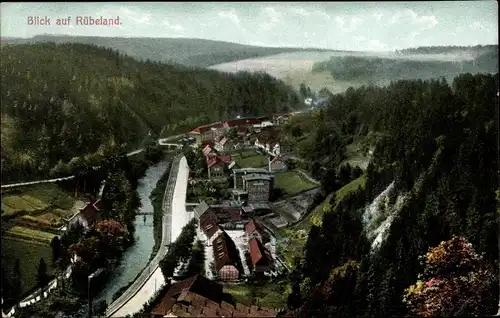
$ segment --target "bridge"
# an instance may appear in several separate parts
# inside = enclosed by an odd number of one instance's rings
[[[179,155],[174,158],[165,191],[163,202],[163,222],[162,241],[159,249],[157,253],[150,263],[144,269],[140,275],[124,293],[107,308],[106,317],[124,317],[139,312],[145,304],[165,282],[159,263],[167,253],[167,247],[169,243],[177,238],[183,225],[187,223],[188,219],[186,216],[185,203],[189,170],[186,159],[183,155]]]

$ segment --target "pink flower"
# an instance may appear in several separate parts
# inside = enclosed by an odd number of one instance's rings
[[[433,286],[435,284],[439,283],[440,280],[436,278],[432,278],[432,279],[427,282],[426,281],[426,286],[429,287]]]

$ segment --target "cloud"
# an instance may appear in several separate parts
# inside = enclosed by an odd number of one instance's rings
[[[350,17],[342,16],[335,16],[335,21],[342,31],[346,32],[350,32],[354,31],[360,27],[362,25],[363,21],[364,20],[359,17],[355,16]]]
[[[134,11],[125,7],[121,7],[117,9],[111,8],[105,9],[98,13],[97,14],[98,16],[102,15],[103,16],[110,16],[108,17],[119,16],[126,24],[128,21],[132,21],[138,24],[145,25],[153,25],[152,18],[151,14],[139,11]]]
[[[235,25],[240,28],[241,28],[241,22],[238,16],[233,9],[229,10],[226,10],[218,12],[218,16],[222,19],[226,19],[230,21]]]
[[[470,25],[470,29],[477,31],[491,31],[491,29],[490,28],[485,26],[482,22],[475,21]]]
[[[375,50],[386,50],[387,48],[387,44],[376,39],[371,39],[373,40],[369,40],[368,43],[370,47],[370,49]]]
[[[294,14],[299,15],[305,17],[307,17],[311,15],[311,13],[303,8],[290,8],[290,11]]]
[[[412,10],[408,9],[399,10],[389,19],[389,24],[396,24],[404,22],[408,22],[411,24],[420,26],[421,29],[429,29],[435,27],[438,23],[437,17],[433,15],[420,16]]]
[[[415,31],[411,32],[411,33],[409,37],[409,40],[413,40],[413,39],[421,34],[419,31]]]
[[[179,32],[184,31],[184,27],[183,27],[179,24],[171,24],[168,20],[164,20],[163,23],[166,27],[174,31]]]
[[[271,7],[264,7],[261,12],[264,16],[265,22],[260,25],[260,29],[266,31],[271,29],[282,22],[283,20],[284,15],[283,13],[276,10],[275,8]]]
[[[374,19],[380,22],[383,17],[383,14],[379,12],[377,12],[372,15]]]

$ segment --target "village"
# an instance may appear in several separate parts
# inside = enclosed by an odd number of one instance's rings
[[[289,157],[292,146],[288,139],[276,128],[286,123],[293,114],[278,114],[269,117],[243,118],[198,127],[189,132],[183,141],[190,142],[192,147],[201,151],[194,151],[206,164],[206,171],[197,171],[195,167],[191,167],[191,173],[188,187],[195,188],[201,184],[209,189],[208,194],[197,196],[202,191],[188,190],[187,211],[192,212],[199,221],[199,229],[198,238],[205,242],[206,266],[206,277],[223,281],[239,281],[245,279],[260,279],[279,276],[287,271],[287,266],[277,257],[275,231],[300,218],[300,214],[294,216],[278,214],[274,203],[287,194],[287,189],[297,185],[294,178],[300,181],[299,189],[293,189],[294,193],[289,193],[292,197],[309,191],[306,201],[317,186],[295,171],[288,171],[291,164]]]

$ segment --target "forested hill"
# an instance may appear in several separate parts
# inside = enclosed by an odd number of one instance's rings
[[[77,43],[95,45],[113,49],[140,60],[147,60],[198,67],[206,67],[212,65],[245,59],[272,55],[282,53],[308,50],[323,51],[319,49],[283,48],[264,47],[245,45],[235,43],[202,39],[184,38],[132,38],[85,36],[51,35],[38,35],[28,39],[16,38],[2,38],[1,44],[28,44],[52,42],[61,44],[64,43]]]
[[[368,56],[364,57],[354,56],[331,57],[329,61],[318,62],[313,65],[313,71],[318,72],[327,71],[331,72],[333,78],[340,80],[359,81],[363,81],[367,83],[376,83],[386,81],[402,79],[427,79],[441,77],[445,77],[450,81],[459,74],[464,73],[494,73],[498,72],[498,46],[491,46],[489,47],[475,48],[473,47],[468,50],[461,50],[451,51],[435,49],[436,50],[417,49],[406,52],[408,55],[404,55],[388,58],[384,58],[373,56]],[[425,54],[433,54],[432,60]],[[445,59],[446,52],[450,54],[447,60]],[[416,53],[413,55],[409,55],[411,53]]]
[[[462,74],[449,84],[443,80],[424,81],[420,80],[398,81],[384,88],[372,87],[350,88],[343,94],[332,96],[331,106],[312,115],[309,120],[317,127],[305,147],[316,163],[312,162],[313,170],[321,165],[328,170],[321,172],[323,188],[340,192],[325,206],[322,221],[311,226],[302,259],[296,265],[294,287],[289,299],[289,317],[342,316],[381,317],[415,315],[425,316],[494,315],[497,311],[499,293],[498,289],[499,261],[496,213],[500,213],[495,193],[499,188],[497,177],[496,97],[499,81],[498,74]],[[336,163],[342,162],[346,144],[354,140],[364,139],[375,133],[379,136],[371,161],[357,186],[348,193],[335,185],[342,177],[335,177]],[[479,279],[473,272],[480,269],[478,259],[445,258],[445,254],[429,255],[427,250],[454,236],[464,236],[477,252],[484,255],[484,261],[491,274]],[[403,303],[407,288],[427,303]],[[432,266],[432,273],[419,264],[425,260]],[[465,243],[458,246],[458,253],[470,247]],[[460,270],[457,276],[450,275]]]
[[[396,50],[397,53],[408,54],[447,54],[466,53],[470,54],[474,57],[487,53],[494,51],[498,51],[498,45],[478,45],[474,46],[426,46],[413,48],[409,48],[400,50]]]
[[[123,149],[141,142],[150,129],[158,134],[164,126],[170,133],[183,132],[198,125],[238,115],[256,115],[282,111],[298,106],[298,99],[293,90],[279,81],[263,73],[224,74],[208,70],[195,70],[151,62],[139,62],[115,51],[85,44],[48,44],[3,46],[1,52],[1,101],[2,181],[21,179],[26,176],[43,175],[59,161],[67,162],[76,156],[102,152],[111,149]]]

